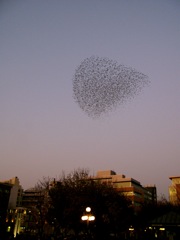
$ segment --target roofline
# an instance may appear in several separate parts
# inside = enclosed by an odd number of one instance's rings
[[[171,180],[176,178],[180,178],[180,176],[172,176],[168,178]]]

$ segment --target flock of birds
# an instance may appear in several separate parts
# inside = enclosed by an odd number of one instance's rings
[[[73,80],[73,96],[75,100],[79,106],[88,116],[93,118],[97,118],[106,113],[113,110],[120,104],[122,104],[139,93],[144,86],[149,82],[148,77],[142,73],[130,67],[127,67],[123,65],[120,65],[115,61],[107,58],[92,56],[91,57],[84,59],[77,68],[74,75]]]

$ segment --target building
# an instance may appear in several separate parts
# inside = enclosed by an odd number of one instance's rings
[[[106,170],[108,171],[98,171],[96,176],[93,178],[95,179],[108,184],[112,184],[113,187],[119,192],[126,196],[131,200],[134,207],[138,207],[142,205],[145,201],[151,202],[155,202],[157,201],[156,188],[155,186],[149,186],[143,187],[140,183],[140,182],[132,178],[128,178],[124,175],[117,175],[115,171],[110,170]]]
[[[6,230],[8,233],[13,235],[16,236],[15,230],[18,222],[20,218],[19,211],[18,209],[21,207],[22,201],[23,190],[20,184],[19,178],[18,177],[14,177],[10,179],[4,181],[1,183],[8,184],[12,187],[11,188],[10,193],[8,201],[8,209],[6,213]]]
[[[0,239],[4,239],[3,238],[5,235],[7,226],[6,223],[6,218],[7,214],[8,206],[12,185],[8,183],[4,183],[0,182]]]
[[[16,209],[16,207],[20,207],[22,203],[22,198],[23,190],[18,177],[15,177],[10,179],[2,182],[7,183],[8,183],[12,185],[11,192],[10,191],[10,196],[9,200],[8,209]]]
[[[155,203],[157,202],[157,193],[156,186],[154,185],[148,185],[143,187],[147,190],[145,199],[149,199],[150,202]]]
[[[46,218],[49,207],[49,200],[48,189],[44,190],[43,190],[39,188],[31,188],[24,191],[22,205],[25,210],[26,208],[26,213],[24,216],[23,221],[19,224],[23,227],[24,231],[32,235],[33,234],[41,233],[45,235],[51,234],[52,230],[48,223]]]
[[[26,212],[27,212],[25,208],[21,207],[17,207],[14,209],[8,209],[8,212],[6,220],[7,226],[7,232],[8,232],[15,237],[16,237],[16,235],[21,233],[24,232],[25,227],[24,227],[23,223],[26,216]]]
[[[20,187],[18,178],[14,178],[9,181],[13,183],[12,188],[14,187],[13,191],[11,191],[11,193],[9,203],[9,207],[7,216],[6,221],[7,227],[7,231],[16,237],[18,233],[19,234],[24,233],[34,232],[36,228],[36,220],[34,219],[34,215],[37,215],[36,210],[37,207],[40,202],[42,195],[40,192],[33,188],[21,192],[21,187]]]
[[[171,185],[169,187],[169,199],[170,203],[175,204],[180,204],[180,176],[173,176],[168,178],[171,180]]]
[[[23,193],[23,197],[22,206],[28,208],[36,207],[41,201],[41,199],[43,196],[41,191],[34,188],[30,188],[26,190]]]
[[[150,234],[156,238],[152,238],[154,239],[169,239],[171,240],[180,239],[180,214],[179,214],[175,211],[171,211],[167,212],[162,215],[158,216],[154,219],[152,219],[149,223],[148,231],[152,233]]]

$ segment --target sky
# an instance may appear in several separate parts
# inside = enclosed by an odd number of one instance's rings
[[[180,176],[180,13],[180,1],[176,0],[132,0],[90,0],[56,0],[50,1],[38,0],[0,0],[0,178],[1,182],[17,175],[24,189],[32,187],[44,177],[59,177],[63,171],[67,173],[80,168],[88,169],[91,175],[95,175],[98,170],[113,170],[118,174],[122,174],[137,180],[143,185],[156,185],[158,196],[168,196],[169,176]],[[148,76],[150,84],[146,87],[136,96],[105,116],[93,120],[83,112],[73,98],[73,77],[78,66],[84,59],[95,55],[111,59],[139,71]]]

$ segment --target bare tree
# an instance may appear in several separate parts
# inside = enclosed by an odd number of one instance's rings
[[[117,234],[127,227],[129,223],[129,217],[131,212],[129,207],[130,203],[125,197],[121,195],[111,186],[92,179],[88,176],[88,171],[79,169],[76,171],[74,171],[66,176],[65,175],[57,181],[57,183],[54,187],[50,189],[50,195],[52,203],[51,210],[52,218],[55,218],[58,224],[59,229],[61,230],[61,233],[65,238],[68,233],[74,233],[75,236],[78,237],[80,233],[85,233],[87,230],[87,226],[81,221],[81,217],[84,213],[86,207],[90,206],[95,217],[95,222],[89,225],[89,230],[91,234],[97,237],[109,236],[112,232]]]
[[[27,229],[30,234],[35,231],[38,235],[39,239],[42,240],[46,237],[44,236],[49,234],[50,228],[48,222],[48,213],[50,205],[49,190],[49,185],[51,180],[48,176],[48,178],[44,177],[43,179],[38,182],[32,190],[31,195],[29,200],[27,199],[28,205],[25,201],[24,205],[27,209],[27,213],[26,224],[28,227]]]

